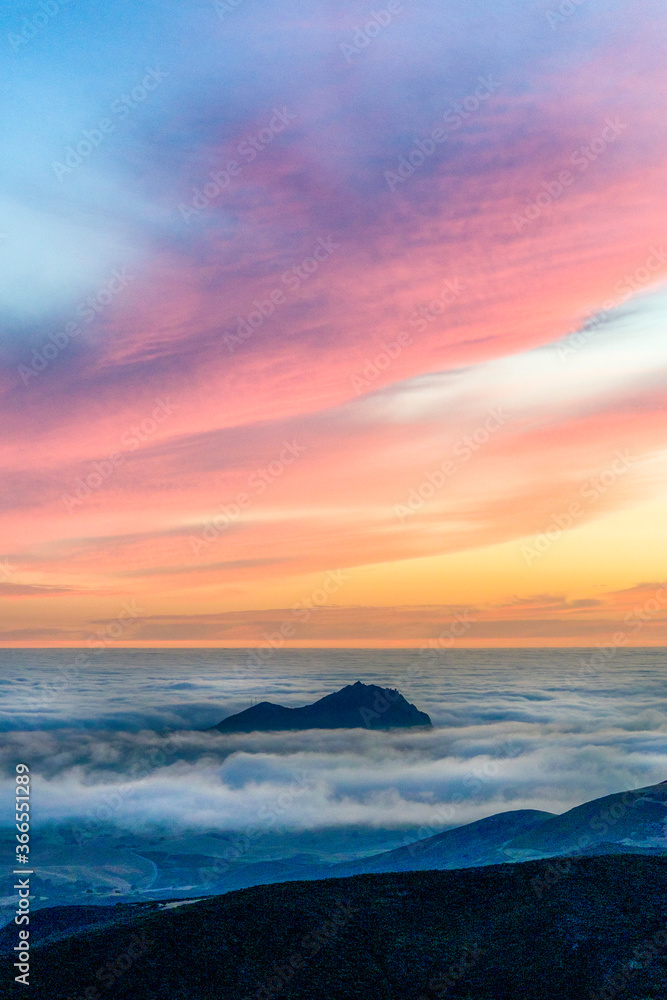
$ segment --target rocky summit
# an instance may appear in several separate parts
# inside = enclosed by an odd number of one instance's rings
[[[432,727],[430,717],[407,701],[397,690],[357,681],[309,705],[297,708],[288,708],[268,702],[262,702],[223,720],[212,729],[225,733],[244,733],[256,731],[288,731],[318,729],[340,729],[361,728],[384,730],[395,728]]]

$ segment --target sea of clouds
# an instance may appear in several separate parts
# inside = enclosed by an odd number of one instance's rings
[[[351,827],[409,830],[420,836],[508,809],[535,808],[559,813],[585,800],[667,779],[665,656],[661,650],[616,650],[606,657],[589,650],[459,650],[420,658],[414,651],[298,650],[276,652],[263,668],[244,669],[244,651],[118,650],[91,656],[84,669],[72,671],[73,651],[6,650],[0,653],[1,828],[12,824],[13,775],[16,762],[28,763],[32,773],[32,824],[104,822],[136,833],[165,828],[174,836],[185,830],[312,830]],[[395,687],[432,717],[434,730],[375,732],[362,729],[273,734],[224,735],[207,728],[260,699],[292,706],[306,704],[355,680]]]

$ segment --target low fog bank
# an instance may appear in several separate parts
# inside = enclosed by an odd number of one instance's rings
[[[300,830],[351,825],[390,828],[426,827],[440,829],[508,809],[533,808],[559,813],[583,801],[623,789],[655,783],[667,778],[667,745],[650,712],[644,730],[632,725],[609,725],[595,730],[566,728],[561,720],[540,724],[508,722],[423,732],[320,731],[226,736],[218,733],[90,732],[67,730],[6,734],[2,749],[4,815],[9,816],[13,786],[11,777],[16,761],[28,761],[32,774],[33,824],[93,819],[136,830],[165,823],[172,831],[187,828],[236,830],[282,826]]]
[[[356,827],[434,832],[504,810],[526,808],[560,812],[598,796],[667,780],[667,712],[662,651],[621,650],[613,661],[596,663],[590,650],[461,651],[444,653],[410,673],[417,651],[302,650],[285,652],[254,674],[238,676],[239,651],[109,651],[78,678],[66,673],[73,651],[46,651],[31,659],[32,651],[6,651],[0,758],[2,816],[10,817],[15,763],[24,761],[31,767],[33,824],[112,824],[114,828],[139,831],[165,827],[173,834],[187,830],[309,830]],[[372,732],[364,729],[237,735],[204,731],[209,726],[258,699],[300,706],[356,680],[396,687],[434,720],[433,731]]]

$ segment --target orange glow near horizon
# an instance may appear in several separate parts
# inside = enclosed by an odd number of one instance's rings
[[[655,56],[651,22],[636,15],[608,34],[591,12],[581,52],[554,31],[537,38],[534,58],[516,61],[507,25],[489,45],[500,79],[487,100],[405,179],[386,180],[418,136],[427,136],[454,99],[470,92],[470,73],[441,79],[446,102],[425,95],[418,107],[389,85],[372,56],[339,76],[317,71],[309,89],[270,101],[295,116],[233,184],[192,220],[178,206],[239,139],[267,123],[265,95],[223,114],[209,92],[209,128],[181,133],[185,91],[165,108],[144,149],[134,137],[123,165],[105,149],[72,179],[68,196],[87,220],[90,198],[98,198],[96,223],[106,232],[117,215],[132,277],[91,326],[42,367],[32,360],[56,330],[64,330],[62,288],[29,290],[8,312],[8,344],[0,372],[0,469],[5,497],[0,529],[0,647],[85,647],[102,634],[109,646],[233,647],[261,644],[286,622],[282,646],[407,648],[429,642],[462,613],[474,619],[451,647],[604,646],[625,630],[627,645],[666,645],[667,403],[667,249],[664,245],[665,64]],[[91,239],[67,267],[70,316],[94,289],[93,274],[108,276],[107,257]],[[30,233],[37,272],[55,268],[38,220]],[[410,84],[437,71],[398,61]],[[124,186],[136,168],[142,194],[126,200]]]

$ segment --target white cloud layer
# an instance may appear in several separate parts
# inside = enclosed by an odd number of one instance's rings
[[[666,707],[661,650],[620,650],[609,665],[579,673],[592,654],[588,650],[464,651],[443,653],[440,663],[409,679],[410,651],[291,651],[276,657],[265,675],[240,678],[231,668],[239,654],[232,651],[117,651],[105,654],[77,683],[52,694],[48,707],[28,712],[25,701],[72,656],[66,652],[6,651],[4,735],[1,753],[3,814],[9,817],[14,763],[28,762],[33,776],[33,822],[90,821],[138,831],[158,826],[171,830],[306,830],[350,826],[437,830],[507,809],[532,808],[560,812],[590,798],[667,779]],[[313,731],[287,734],[226,735],[201,730],[260,697],[296,706],[357,679],[394,686],[431,715],[436,727],[430,732]],[[190,680],[182,680],[186,660]]]

